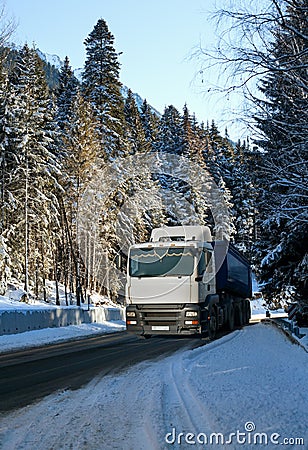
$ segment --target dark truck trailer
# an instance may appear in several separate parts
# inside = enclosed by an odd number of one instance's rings
[[[214,252],[216,271],[216,285],[217,293],[227,292],[233,295],[243,298],[252,298],[252,280],[250,263],[234,246],[234,245],[226,241],[216,241],[212,243]]]
[[[165,227],[153,229],[150,242],[131,245],[128,257],[126,293],[126,318],[127,330],[146,338],[154,334],[181,334],[190,335],[197,334],[213,338],[217,330],[223,327],[232,331],[235,325],[240,326],[248,323],[250,318],[251,278],[251,271],[249,263],[236,249],[233,245],[226,241],[213,241],[209,228],[200,226],[182,226],[180,227]]]
[[[249,261],[237,250],[233,244],[227,241],[213,241],[212,246],[214,251],[214,255],[216,271],[216,291],[219,297],[219,309],[223,318],[221,322],[225,328],[231,331],[235,326],[241,326],[249,322],[251,317],[250,298],[252,298],[252,280],[251,267]]]

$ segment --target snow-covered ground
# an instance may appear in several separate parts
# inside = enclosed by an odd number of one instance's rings
[[[52,343],[67,341],[73,339],[81,338],[94,335],[112,333],[122,331],[126,329],[126,325],[124,321],[112,321],[108,322],[99,323],[72,325],[67,327],[51,328],[29,331],[22,333],[0,336],[0,353],[17,350],[40,346]]]
[[[307,382],[308,370],[307,353],[299,346],[292,344],[285,335],[272,325],[260,323],[238,330],[218,340],[193,350],[181,351],[165,359],[145,362],[132,367],[124,373],[95,378],[85,387],[75,391],[62,391],[47,397],[38,403],[0,417],[0,445],[3,450],[63,449],[84,450],[158,450],[172,448],[260,449],[264,448],[275,449],[279,444],[296,449],[307,449],[307,409],[308,403]],[[295,439],[304,439],[299,443],[295,444]]]
[[[56,303],[56,285],[54,281],[46,281],[46,291],[47,301],[40,300],[30,296],[27,302],[22,301],[22,297],[26,294],[21,285],[21,284],[17,282],[6,292],[5,296],[0,296],[0,312],[10,310],[18,311],[40,309],[48,309],[60,307]],[[91,305],[118,306],[106,297],[95,293],[90,296]],[[59,302],[61,307],[63,308],[67,307],[65,293],[65,289],[63,284],[59,283],[58,286]],[[75,294],[68,292],[67,294],[67,298],[70,308],[76,306],[76,298]],[[87,304],[85,306],[86,309]]]
[[[44,345],[51,343],[61,342],[73,339],[102,334],[112,333],[125,330],[126,326],[125,321],[120,320],[118,321],[105,321],[101,323],[86,323],[78,325],[72,325],[67,327],[51,328],[29,331],[21,333],[5,335],[0,336],[0,353]],[[20,301],[24,291],[20,288],[8,292],[6,296],[0,296],[0,321],[1,319],[1,312],[8,311],[14,311],[23,312],[57,308],[66,309],[64,291],[64,287],[60,284],[60,307],[55,304],[55,286],[54,282],[47,282],[47,286],[49,291],[49,303],[33,299],[29,299],[28,303]],[[91,297],[92,306],[95,305],[101,305],[101,307],[120,307],[107,298],[96,294]],[[73,305],[68,308],[80,308],[73,304],[76,300],[73,295],[72,300]],[[83,305],[84,309],[88,309],[88,305]]]
[[[251,310],[252,318],[251,316],[252,321],[259,321],[266,318],[266,312],[268,311],[270,315],[271,318],[275,318],[286,317],[289,315],[283,310],[285,309],[272,310],[268,310],[268,309],[263,298],[262,297],[251,301]]]

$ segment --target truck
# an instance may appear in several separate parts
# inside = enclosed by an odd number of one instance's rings
[[[252,285],[251,268],[249,262],[230,242],[222,240],[213,240],[209,226],[185,225],[180,226],[153,228],[149,242],[132,245],[129,249],[127,261],[126,304],[126,320],[127,330],[144,338],[154,335],[197,335],[214,339],[218,330],[222,328],[232,331],[235,327],[249,323],[251,314],[250,301],[252,294]]]

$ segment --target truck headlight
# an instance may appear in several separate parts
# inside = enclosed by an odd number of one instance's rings
[[[126,314],[127,317],[136,317],[136,313],[133,311],[127,311]]]
[[[188,317],[196,317],[198,316],[198,312],[196,311],[186,311],[185,316]]]

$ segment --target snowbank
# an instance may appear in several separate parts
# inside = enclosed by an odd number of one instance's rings
[[[112,333],[122,331],[126,329],[126,323],[123,321],[111,321],[102,323],[73,325],[66,327],[52,328],[48,328],[40,330],[35,330],[17,334],[0,336],[0,353],[45,345],[48,344],[67,341],[73,339],[102,334]]]
[[[264,300],[263,297],[250,301],[251,307],[251,322],[255,322],[259,321],[268,317],[267,312],[268,311],[268,314],[273,318],[287,317],[287,313],[283,309],[273,310],[268,310],[267,305],[266,305]]]
[[[0,296],[0,315],[4,311],[26,311],[40,309],[46,309],[57,308],[56,304],[50,303],[46,303],[39,301],[31,300],[27,303],[21,301],[22,296],[24,293],[24,291],[18,289],[11,292],[10,291],[9,296]]]
[[[30,295],[26,302],[23,301],[26,293],[17,281],[13,284],[12,283],[4,296],[0,296],[0,311],[3,309],[12,308],[18,310],[36,308],[57,308],[56,299],[56,285],[55,281],[46,280],[46,294],[47,300],[46,302],[41,299],[36,299]],[[64,284],[58,283],[58,292],[59,296],[58,300],[61,307],[70,306],[68,307],[76,306],[76,297],[74,293],[67,292],[67,299],[65,293],[65,289]],[[95,306],[99,305],[112,307],[119,306],[106,296],[104,296],[95,293],[90,296],[90,303]],[[69,305],[66,304],[68,300]]]
[[[20,301],[24,299],[24,291],[19,288],[9,291],[7,296],[0,296],[0,336],[20,333],[47,328],[60,327],[65,327],[69,325],[79,325],[88,323],[100,323],[105,324],[105,322],[123,320],[125,312],[124,307],[117,305],[108,299],[97,294],[91,298],[92,303],[88,305],[86,303],[79,308],[76,304],[66,305],[63,286],[60,290],[60,300],[61,306],[55,304],[54,284],[49,282],[50,293],[49,302],[38,301],[30,298],[27,302]]]
[[[0,296],[0,334],[3,333],[3,326],[10,325],[12,334],[8,333],[0,336],[0,353],[39,346],[93,335],[111,333],[126,330],[126,323],[122,320],[111,320],[118,317],[122,319],[124,316],[124,309],[119,307],[116,309],[114,303],[100,296],[95,295],[95,302],[106,306],[95,307],[90,304],[90,312],[87,311],[88,307],[86,304],[81,308],[73,305],[60,307],[55,304],[55,298],[52,294],[49,304],[42,301],[30,300],[26,303],[19,301],[24,293],[22,289],[18,288],[11,291],[8,296]],[[79,321],[78,324],[68,326],[50,327],[43,325],[50,322],[50,316],[52,316],[53,324],[58,323],[65,326],[69,316],[70,315],[74,316],[74,312]],[[18,327],[25,326],[25,322],[32,330],[17,333],[16,328]],[[81,323],[81,316],[89,316],[93,323]],[[54,289],[54,284],[50,282],[50,287]],[[63,288],[59,291],[63,295]]]

